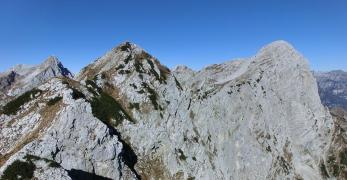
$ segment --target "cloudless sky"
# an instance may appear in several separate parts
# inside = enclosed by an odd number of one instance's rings
[[[347,0],[227,0],[223,1],[211,0],[84,0],[0,0],[0,72],[16,64],[38,64],[50,55],[58,56],[64,65],[76,73],[82,68],[115,46],[124,41],[130,41],[139,45],[156,57],[164,64],[171,68],[179,64],[184,64],[194,69],[199,69],[210,64],[218,63],[240,57],[249,57],[253,55],[264,45],[273,41],[281,39],[289,42],[308,58],[313,70],[329,70],[338,69],[347,70]]]

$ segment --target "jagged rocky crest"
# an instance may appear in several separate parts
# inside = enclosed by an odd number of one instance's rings
[[[31,171],[24,174],[28,178],[35,177],[39,179],[74,179],[92,177],[116,179],[288,179],[313,179],[344,178],[344,159],[340,157],[342,150],[334,148],[337,144],[342,147],[342,141],[336,141],[340,131],[335,115],[331,116],[329,111],[322,106],[315,80],[304,57],[285,41],[276,41],[264,47],[253,57],[209,66],[199,71],[194,71],[181,65],[172,71],[160,64],[158,60],[136,45],[128,42],[124,43],[110,51],[82,70],[73,80],[68,72],[61,78],[53,78],[5,104],[1,111],[0,122],[1,129],[0,136],[0,171],[3,176],[9,177],[18,175],[10,169],[20,165]],[[9,84],[13,78],[8,78],[0,84]],[[16,76],[8,73],[7,77]]]

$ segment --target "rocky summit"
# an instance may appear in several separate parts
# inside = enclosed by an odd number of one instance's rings
[[[2,179],[20,178],[53,179],[247,179],[253,180],[266,179],[343,179],[347,177],[347,150],[345,142],[346,116],[342,110],[331,112],[321,104],[316,82],[304,57],[285,41],[276,41],[264,47],[253,57],[211,65],[197,72],[182,65],[171,70],[160,63],[157,59],[135,44],[126,42],[114,48],[84,68],[73,79],[71,73],[60,64],[58,69],[37,67],[17,67],[1,76],[2,93],[4,98],[0,113],[0,172]],[[21,68],[26,70],[15,71]]]

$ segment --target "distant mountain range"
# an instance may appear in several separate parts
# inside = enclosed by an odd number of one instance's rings
[[[262,47],[255,56],[234,61],[211,65],[199,71],[195,71],[184,66],[170,69],[161,64],[156,58],[137,45],[129,42],[122,43],[85,67],[74,77],[55,57],[50,57],[42,64],[35,66],[17,66],[0,75],[1,96],[0,103],[0,173],[1,179],[133,179],[176,179],[180,180],[209,179],[247,179],[252,180],[275,179],[347,179],[347,174],[346,113],[340,108],[327,109],[322,105],[318,92],[323,96],[322,101],[331,107],[342,104],[337,98],[345,93],[341,73],[314,73],[318,81],[319,88],[305,58],[291,45],[284,41],[277,41]]]
[[[322,103],[330,108],[339,107],[343,108],[343,109],[347,110],[347,72],[346,72],[339,70],[335,70],[337,71],[323,72],[312,72],[315,77],[317,81],[319,93]]]

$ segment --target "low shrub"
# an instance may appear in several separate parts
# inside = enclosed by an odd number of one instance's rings
[[[146,73],[144,69],[143,70],[143,65],[140,60],[135,60],[134,63],[135,68],[137,72],[142,73]]]
[[[119,65],[114,69],[118,70],[123,69],[125,66],[122,64]]]
[[[23,158],[25,159],[29,162],[32,162],[34,159],[34,161],[43,160],[49,165],[47,166],[54,168],[61,167],[60,164],[52,160],[46,158],[42,158],[34,155],[28,154]]]
[[[129,106],[130,109],[134,109],[134,107],[137,111],[138,110],[140,109],[140,104],[138,103],[130,103]]]
[[[129,70],[120,70],[119,69],[118,74],[122,74],[122,75],[126,74],[130,74],[132,72]]]
[[[73,92],[72,93],[73,100],[74,98],[75,100],[83,98],[84,100],[86,98],[84,94],[78,90],[74,88],[71,88]]]
[[[341,164],[347,165],[347,149],[343,150],[345,151],[340,152],[340,160]]]
[[[46,159],[45,161],[48,163],[49,163],[49,167],[56,168],[57,168],[61,167],[59,163],[55,162],[56,161]],[[48,160],[48,161],[47,162],[47,160]]]
[[[131,120],[130,118],[125,112],[120,104],[114,99],[109,95],[103,92],[101,92],[100,96],[96,97],[93,98],[90,103],[91,103],[92,111],[93,115],[99,119],[107,124],[111,125],[116,126],[121,123],[123,119],[126,119]],[[116,121],[114,124],[112,121],[112,119]]]
[[[26,159],[28,161],[36,160],[40,160],[41,158],[37,156],[29,154],[28,154],[23,158]]]
[[[30,161],[29,162],[25,162],[18,160],[16,160],[10,165],[6,169],[1,177],[1,179],[6,180],[10,180],[27,179],[32,179],[36,168],[35,164]]]
[[[106,79],[106,74],[104,73],[101,74],[101,79]]]
[[[101,92],[101,88],[98,87],[94,81],[90,80],[86,80],[87,90],[91,93],[95,95],[99,95],[97,94]]]
[[[122,107],[113,97],[106,93],[92,80],[86,80],[86,83],[88,91],[95,95],[94,96],[90,101],[89,99],[89,101],[91,105],[93,115],[105,123],[112,126],[116,126],[122,122],[124,118],[125,119],[132,121],[130,117]],[[138,106],[134,104],[135,108]]]
[[[185,161],[187,158],[184,154],[182,150],[180,149],[178,149],[179,157],[179,159]]]
[[[157,94],[154,89],[153,89],[150,87],[149,86],[147,83],[143,82],[142,85],[142,87],[146,89],[149,94],[148,96],[153,105],[155,110],[158,110],[159,107],[159,109],[161,108],[157,102]]]
[[[195,177],[191,176],[190,176],[186,179],[189,180],[195,180]]]
[[[65,80],[64,81],[63,79],[62,84],[67,85],[69,86],[69,82]]]
[[[22,105],[26,104],[27,103],[36,97],[34,96],[39,93],[40,95],[42,92],[42,91],[37,89],[33,89],[31,90],[26,92],[15,99],[7,103],[3,108],[3,113],[7,115],[15,115]]]
[[[329,176],[328,171],[327,173],[326,167],[323,161],[322,163],[321,161],[320,166],[320,171],[323,177],[328,178]]]
[[[58,96],[59,97],[56,97],[52,99],[50,99],[47,103],[48,106],[50,106],[54,105],[61,100],[62,100],[62,97]]]

